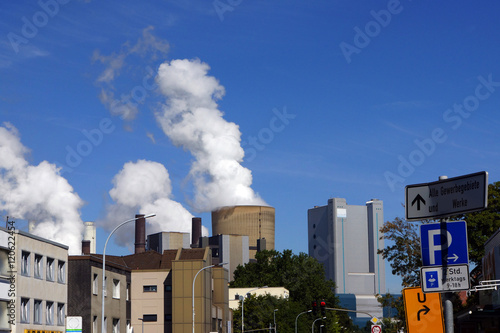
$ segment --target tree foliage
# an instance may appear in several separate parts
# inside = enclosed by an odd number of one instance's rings
[[[393,221],[386,221],[380,230],[385,240],[390,240],[393,244],[377,252],[382,254],[383,258],[388,260],[392,269],[392,274],[402,277],[402,286],[406,288],[420,285],[420,277],[418,268],[421,267],[421,257],[420,244],[418,230],[418,225],[414,223],[410,223],[400,218],[397,218]]]
[[[469,261],[479,266],[484,255],[484,245],[489,238],[500,228],[500,181],[488,185],[488,206],[485,210],[453,217],[454,220],[465,220],[467,224],[467,229],[469,249]]]
[[[297,315],[311,309],[312,300],[320,301],[325,300],[328,308],[339,308],[339,302],[334,293],[335,286],[332,281],[326,279],[323,265],[313,258],[304,253],[297,255],[293,254],[291,250],[284,250],[283,253],[274,250],[257,252],[255,262],[251,262],[243,266],[238,266],[234,273],[234,279],[230,284],[230,288],[260,287],[264,286],[273,287],[285,287],[290,293],[288,299],[280,299],[269,296],[250,297],[246,298],[244,304],[245,330],[267,328],[273,317],[273,312],[277,307],[276,318],[280,332],[294,332]],[[351,327],[352,323],[347,314],[333,311],[327,311],[327,318],[324,324],[328,327],[328,332],[334,332],[339,331],[341,326]],[[306,314],[301,316],[298,325],[300,331],[310,330],[313,320],[321,316],[319,312],[316,318]],[[241,328],[241,301],[240,307],[233,315],[235,332],[239,332]]]

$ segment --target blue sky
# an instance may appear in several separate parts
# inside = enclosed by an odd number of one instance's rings
[[[441,174],[451,177],[488,170],[490,183],[500,179],[499,125],[500,85],[500,25],[497,1],[466,2],[374,1],[361,3],[348,1],[259,1],[237,0],[114,1],[44,0],[4,2],[0,12],[0,117],[5,134],[14,144],[18,139],[28,151],[9,155],[1,149],[4,181],[6,168],[16,169],[6,161],[21,156],[20,166],[38,166],[46,160],[45,171],[61,175],[67,183],[56,177],[46,185],[36,176],[41,194],[55,182],[67,201],[63,206],[71,212],[47,212],[38,201],[29,204],[41,211],[41,219],[79,212],[74,218],[109,226],[121,222],[123,214],[140,205],[109,195],[126,163],[135,167],[141,159],[166,180],[161,188],[150,192],[154,200],[164,195],[191,214],[202,217],[204,226],[210,229],[210,213],[198,198],[200,188],[195,181],[207,182],[207,173],[193,175],[192,169],[204,151],[197,153],[167,134],[165,106],[186,95],[170,82],[154,80],[162,63],[168,76],[184,65],[201,73],[201,82],[221,93],[212,101],[202,101],[223,113],[222,119],[240,134],[241,146],[234,156],[246,151],[241,166],[251,172],[251,195],[276,208],[276,249],[307,253],[307,210],[334,197],[344,197],[350,205],[362,205],[374,197],[384,201],[385,221],[404,216],[404,185],[435,181]],[[10,203],[14,195],[4,189],[1,202],[4,215],[23,216],[23,209]],[[98,251],[102,251],[107,233],[99,229]],[[399,288],[399,281],[391,277],[388,264],[388,288]],[[110,253],[128,253],[126,247],[111,244]],[[47,165],[60,167],[58,173]],[[16,197],[19,207],[24,198]],[[26,228],[21,217],[19,227]],[[149,203],[141,201],[142,210]]]

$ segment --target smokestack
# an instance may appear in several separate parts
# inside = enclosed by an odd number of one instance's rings
[[[91,252],[90,247],[91,249],[91,241],[89,240],[82,240],[82,254],[85,255],[89,255]]]
[[[202,235],[202,227],[201,218],[199,217],[193,217],[192,220],[192,248],[196,248],[199,247],[199,240]]]
[[[145,228],[145,219],[143,214],[139,214],[134,216],[138,219],[135,222],[135,254],[141,253],[145,252],[146,233]]]
[[[29,220],[28,223],[28,232],[31,233],[32,233],[35,228],[36,224],[36,222],[32,220]]]
[[[95,254],[96,252],[96,228],[93,222],[85,222],[84,225],[84,235],[83,239],[86,240],[90,241],[90,253]]]

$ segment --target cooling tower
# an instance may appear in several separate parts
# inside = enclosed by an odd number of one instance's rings
[[[250,254],[250,258],[255,258],[255,254],[257,249],[257,239],[266,238],[266,249],[270,250],[275,248],[275,208],[267,206],[228,206],[212,212],[212,235],[224,234],[225,235],[244,235],[249,237]]]

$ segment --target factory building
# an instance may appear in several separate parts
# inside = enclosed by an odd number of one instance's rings
[[[249,237],[250,259],[254,259],[255,255],[259,248],[263,249],[262,244],[258,243],[265,243],[265,249],[271,250],[275,248],[275,208],[267,206],[227,206],[212,212],[212,235],[243,235]]]
[[[336,283],[336,292],[344,306],[351,310],[367,312],[374,316],[383,317],[382,309],[376,299],[376,295],[385,294],[385,263],[381,255],[376,252],[384,248],[384,242],[379,231],[383,224],[383,201],[375,199],[369,201],[364,205],[348,205],[344,198],[330,198],[326,206],[315,207],[308,210],[308,245],[309,255],[315,258],[324,265],[326,277]],[[364,324],[369,318],[357,313],[358,322]]]

